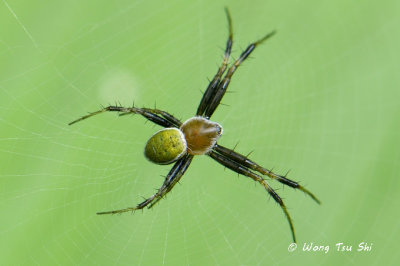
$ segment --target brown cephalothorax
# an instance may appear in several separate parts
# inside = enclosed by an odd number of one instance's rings
[[[223,130],[221,125],[217,123],[204,118],[205,117],[196,116],[185,121],[180,128],[184,135],[186,140],[187,146],[187,152],[192,155],[202,155],[207,153],[213,148],[216,143],[218,139],[222,134]]]

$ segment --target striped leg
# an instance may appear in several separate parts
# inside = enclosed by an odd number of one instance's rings
[[[100,212],[96,213],[99,215],[108,214],[115,214],[133,211],[145,208],[147,205],[149,209],[154,206],[157,202],[171,190],[180,179],[183,175],[189,166],[193,158],[193,155],[189,155],[187,154],[176,162],[166,177],[162,186],[158,190],[155,194],[148,198],[144,201],[140,203],[135,207],[131,207],[123,209],[110,211]]]
[[[296,242],[295,232],[292,220],[283,201],[280,197],[268,184],[264,179],[247,168],[239,163],[232,160],[220,154],[213,150],[208,155],[219,163],[232,170],[240,174],[251,178],[255,181],[261,184],[278,204],[279,204],[283,211],[286,217],[290,227],[292,235],[293,241]]]
[[[164,111],[158,109],[142,108],[131,107],[113,106],[109,106],[100,110],[90,113],[75,120],[68,124],[71,125],[86,119],[93,116],[106,112],[118,112],[122,115],[131,114],[139,114],[147,119],[152,122],[163,127],[175,127],[179,128],[181,124],[182,124],[180,120],[176,118],[172,115]]]

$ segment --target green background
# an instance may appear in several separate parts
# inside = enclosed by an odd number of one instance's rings
[[[102,1],[35,1],[1,0],[0,8],[0,264],[53,265],[59,264],[202,265],[375,265],[392,265],[399,261],[398,242],[399,237],[400,87],[399,63],[400,31],[400,6],[398,1],[252,1],[140,1],[124,0]],[[272,185],[284,199],[293,218],[298,238],[298,249],[290,253],[287,246],[291,243],[290,230],[281,210],[259,185],[224,168],[205,156],[197,157],[178,186],[152,210],[116,216],[95,216],[96,212],[135,205],[159,187],[170,167],[150,164],[143,156],[144,143],[159,128],[139,117],[118,117],[114,114],[104,114],[72,126],[66,124],[87,112],[116,101],[124,105],[157,106],[185,120],[193,115],[204,90],[220,64],[227,35],[227,24],[223,8],[227,4],[233,16],[234,38],[233,57],[237,57],[246,45],[275,28],[279,33],[259,47],[235,74],[228,93],[212,119],[225,127],[220,143],[231,148],[239,141],[237,151],[246,154],[254,150],[251,158],[268,168],[283,174],[290,170],[289,178],[300,181],[323,201],[321,207],[300,192],[271,181]],[[303,244],[330,245],[329,253],[302,251]],[[352,252],[337,252],[334,245],[340,242],[353,246]],[[373,243],[371,252],[356,252],[359,242]]]

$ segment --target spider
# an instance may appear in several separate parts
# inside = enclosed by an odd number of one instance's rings
[[[198,106],[196,115],[183,123],[168,112],[157,109],[131,107],[113,106],[109,106],[81,117],[68,125],[70,125],[101,113],[108,112],[118,112],[120,116],[131,114],[140,114],[148,120],[164,128],[154,134],[145,145],[144,154],[148,160],[156,164],[170,164],[176,162],[165,178],[164,182],[157,192],[134,207],[130,207],[117,210],[98,212],[98,215],[122,213],[152,207],[170,191],[180,180],[196,155],[206,155],[225,167],[230,169],[237,173],[248,177],[261,184],[269,194],[281,207],[289,224],[293,240],[296,243],[295,232],[291,217],[282,199],[271,187],[263,176],[267,176],[283,184],[304,192],[319,204],[321,203],[313,194],[298,183],[263,167],[251,160],[247,157],[217,143],[223,132],[222,126],[218,123],[209,120],[219,105],[230,83],[232,77],[237,69],[255,49],[259,45],[274,35],[275,31],[269,33],[260,39],[250,44],[233,63],[228,69],[233,40],[232,21],[229,10],[225,8],[228,24],[229,34],[222,63],[214,77],[210,82]]]

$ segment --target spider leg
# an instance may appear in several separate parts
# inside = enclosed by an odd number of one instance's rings
[[[145,208],[147,205],[149,209],[154,206],[160,199],[168,193],[181,178],[189,166],[194,156],[187,154],[177,161],[169,172],[164,181],[163,185],[158,189],[157,193],[153,194],[153,195],[137,205],[136,207],[131,207],[123,209],[110,211],[100,212],[96,213],[99,215],[108,214],[115,214],[133,211]]]
[[[273,31],[266,35],[262,38],[252,43],[244,50],[240,56],[227,71],[226,75],[224,77],[220,82],[214,92],[211,99],[209,101],[204,116],[210,118],[220,103],[228,87],[232,77],[236,70],[240,65],[254,50],[257,46],[274,35],[277,32]]]
[[[227,67],[231,51],[233,41],[232,20],[228,9],[226,7],[225,10],[227,16],[229,31],[229,36],[227,41],[226,46],[225,52],[222,64],[219,68],[217,73],[211,81],[208,86],[204,94],[198,107],[196,115],[201,117],[204,113],[207,107],[214,96],[215,92],[223,74],[225,71]]]
[[[286,217],[290,227],[292,235],[293,241],[296,242],[295,232],[292,220],[283,201],[280,197],[269,185],[266,180],[261,177],[250,170],[246,167],[237,162],[230,159],[220,154],[213,150],[208,154],[208,155],[219,163],[232,170],[242,175],[249,177],[255,181],[261,184],[278,204],[279,204],[283,211]]]
[[[234,161],[246,167],[256,171],[264,175],[266,175],[273,179],[274,179],[283,184],[302,191],[308,195],[315,201],[319,204],[321,204],[320,200],[313,194],[298,183],[283,176],[276,174],[269,170],[262,167],[256,163],[252,161],[246,157],[232,150],[222,146],[218,144],[216,144],[213,149],[219,153],[233,161]]]
[[[147,119],[152,122],[163,127],[180,127],[181,121],[170,114],[164,111],[158,109],[142,108],[131,107],[113,106],[109,106],[100,110],[90,113],[75,120],[69,123],[68,125],[71,125],[88,118],[105,112],[117,112],[122,113],[119,115],[135,114],[139,114]]]

